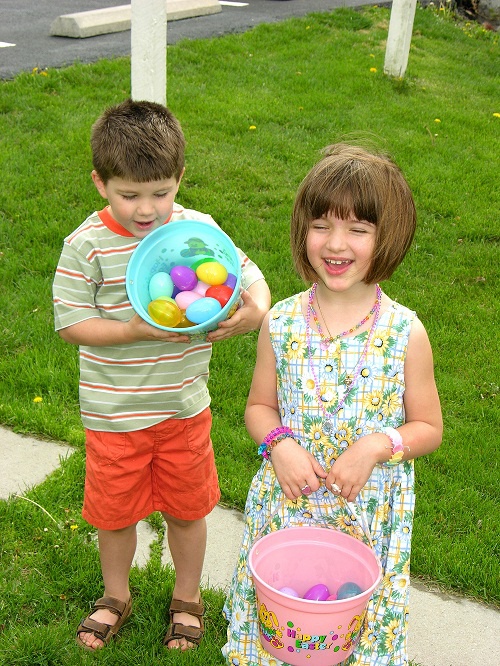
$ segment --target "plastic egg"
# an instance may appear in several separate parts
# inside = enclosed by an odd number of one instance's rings
[[[174,289],[174,284],[169,274],[165,272],[158,272],[151,277],[149,284],[149,293],[151,300],[155,300],[160,297],[165,296],[171,297]]]
[[[338,600],[350,598],[358,595],[362,593],[363,591],[356,583],[352,582],[347,582],[340,586],[337,592],[337,598]]]
[[[337,596],[334,594],[330,595],[326,600],[327,601],[332,601],[337,600]]]
[[[205,295],[208,297],[214,298],[219,301],[222,307],[224,307],[230,299],[233,293],[233,289],[227,286],[223,285],[215,285],[208,288]]]
[[[175,301],[181,310],[186,310],[188,306],[196,300],[200,299],[202,297],[200,294],[193,291],[181,291],[175,296]]]
[[[192,291],[201,295],[201,296],[205,296],[206,292],[210,287],[211,286],[199,280],[197,284],[193,289]]]
[[[306,593],[303,598],[308,600],[319,601],[326,601],[329,596],[330,596],[330,592],[327,586],[323,584],[316,584],[309,589]]]
[[[227,270],[221,263],[214,261],[201,264],[196,270],[196,274],[200,280],[210,285],[222,285],[227,278],[228,274]]]
[[[171,327],[177,326],[181,319],[181,312],[177,304],[172,299],[160,298],[161,299],[156,299],[150,302],[148,306],[148,312],[152,319],[158,324],[162,326]]]
[[[284,587],[280,588],[279,591],[280,592],[289,596],[299,598],[299,596],[300,596],[296,590],[290,587]]]
[[[215,261],[215,259],[211,257],[205,257],[198,260],[192,264],[191,265],[192,270],[196,271],[197,268],[202,264]]]
[[[179,323],[177,324],[176,328],[188,328],[194,326],[194,323],[187,319],[185,310],[181,310],[181,319]]]
[[[186,310],[186,316],[188,319],[196,324],[204,323],[219,313],[222,308],[218,301],[213,298],[203,297],[190,304]]]
[[[224,284],[234,290],[235,287],[237,282],[237,278],[234,274],[230,273],[229,272],[227,278],[224,283]]]
[[[187,266],[179,265],[172,267],[170,275],[174,285],[182,291],[190,291],[196,286],[198,279],[195,272]]]

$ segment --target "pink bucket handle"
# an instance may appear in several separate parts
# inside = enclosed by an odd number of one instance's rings
[[[375,551],[370,531],[367,523],[366,518],[357,505],[352,502],[349,502],[341,496],[336,496],[337,500],[343,502],[351,513],[357,517],[358,529],[366,539],[370,547]],[[269,526],[282,505],[286,502],[286,498],[278,506],[275,512],[270,517],[255,537],[254,542],[261,538],[264,532]],[[317,524],[322,523],[329,529],[333,527],[325,521],[320,521],[316,520]]]

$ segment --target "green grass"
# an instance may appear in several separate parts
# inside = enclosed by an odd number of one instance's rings
[[[288,234],[291,205],[298,185],[325,145],[347,136],[370,138],[392,154],[407,176],[415,195],[420,224],[414,246],[384,290],[419,313],[431,337],[445,423],[444,441],[437,453],[417,461],[417,501],[412,560],[413,575],[489,603],[500,603],[498,544],[498,367],[499,235],[498,141],[500,129],[498,36],[418,8],[407,74],[403,80],[392,80],[382,75],[389,11],[372,7],[358,12],[346,9],[258,27],[244,34],[182,43],[168,48],[168,104],[181,121],[187,138],[187,172],[178,197],[183,204],[210,213],[264,271],[276,301],[303,288],[291,265]],[[2,317],[0,347],[0,423],[15,430],[74,444],[78,452],[44,483],[26,495],[38,505],[18,499],[1,502],[0,663],[37,665],[158,663],[217,664],[226,626],[221,617],[222,595],[207,592],[209,638],[197,654],[165,656],[159,646],[173,574],[161,568],[157,544],[147,569],[131,574],[136,607],[121,644],[96,656],[82,654],[69,638],[90,601],[100,593],[98,557],[88,526],[80,517],[84,476],[83,433],[78,410],[76,350],[53,333],[51,284],[64,237],[102,203],[90,179],[89,127],[106,106],[119,102],[130,94],[130,62],[126,58],[18,76],[0,83],[0,268]],[[243,425],[243,411],[254,365],[256,334],[215,345],[210,383],[214,416],[213,437],[224,503],[241,509],[259,460]]]

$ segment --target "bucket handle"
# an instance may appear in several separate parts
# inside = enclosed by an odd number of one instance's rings
[[[360,530],[365,537],[370,547],[375,550],[368,524],[365,516],[356,503],[349,502],[341,496],[335,496],[338,501],[343,502],[352,515],[356,516],[358,530]],[[263,534],[271,524],[273,519],[277,514],[280,508],[284,505],[287,500],[286,496],[278,505],[275,511],[266,522],[256,535],[254,542],[261,538]],[[332,526],[324,520],[317,520],[316,522],[325,524],[328,529],[332,529]],[[325,484],[321,483],[320,488]],[[289,525],[284,525],[285,529]]]

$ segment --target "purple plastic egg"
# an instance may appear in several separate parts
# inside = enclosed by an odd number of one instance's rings
[[[235,275],[231,273],[228,273],[227,279],[225,280],[224,284],[234,290],[235,287],[237,282],[237,279]]]
[[[285,586],[285,587],[280,588],[279,591],[280,592],[289,596],[297,598],[300,596],[296,590],[290,587]]]
[[[337,592],[337,600],[346,599],[359,595],[364,591],[356,583],[352,582],[347,582],[340,586]]]
[[[178,265],[171,268],[170,275],[174,285],[182,291],[192,291],[197,284],[198,280],[195,272],[187,266]]]
[[[303,598],[308,600],[319,601],[326,601],[329,596],[330,596],[330,592],[327,586],[323,584],[316,584],[309,589],[306,593]]]
[[[201,324],[211,319],[219,313],[222,308],[220,303],[215,299],[207,297],[202,297],[189,305],[186,310],[186,315],[187,319],[195,324]]]

